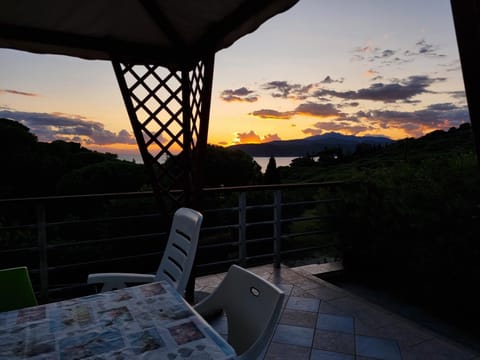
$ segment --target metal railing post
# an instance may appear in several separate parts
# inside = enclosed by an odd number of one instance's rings
[[[240,192],[238,199],[238,213],[239,227],[238,234],[239,260],[241,265],[245,267],[246,259],[246,192]]]
[[[40,301],[44,303],[48,302],[48,272],[47,249],[46,220],[46,213],[45,206],[43,202],[37,202],[37,234],[39,253],[39,263],[40,285]]]
[[[274,196],[274,237],[274,268],[280,268],[281,258],[281,202],[282,194],[281,190],[276,190],[273,192]]]

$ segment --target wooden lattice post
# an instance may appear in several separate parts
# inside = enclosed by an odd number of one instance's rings
[[[128,113],[144,164],[149,174],[156,198],[162,210],[170,215],[180,206],[199,207],[199,199],[203,181],[203,166],[206,150],[213,75],[214,54],[189,68],[171,69],[155,65],[135,65],[113,61],[113,66]],[[173,194],[170,190],[183,190]]]
[[[207,58],[188,68],[170,69],[155,65],[135,65],[114,61],[113,66],[142,158],[150,178],[154,193],[161,211],[166,215],[161,217],[167,227],[175,210],[182,205],[200,209],[200,197],[203,181],[203,166],[206,153],[214,62],[214,53]],[[193,303],[194,293],[195,266],[186,289],[186,298]],[[173,194],[171,190],[182,190]]]

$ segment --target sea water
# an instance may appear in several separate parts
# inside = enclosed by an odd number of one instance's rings
[[[297,157],[274,157],[275,159],[276,165],[277,167],[284,166],[289,166],[292,160],[296,158]],[[254,159],[261,168],[263,174],[266,170],[270,157],[254,157]]]

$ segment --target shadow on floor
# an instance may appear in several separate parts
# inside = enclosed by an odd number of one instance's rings
[[[345,271],[338,271],[334,273],[317,274],[316,276],[382,307],[411,320],[442,335],[455,340],[462,344],[480,352],[480,329],[475,325],[477,321],[471,317],[465,315],[465,309],[461,309],[461,315],[458,314],[459,306],[451,306],[448,301],[443,301],[439,299],[434,306],[428,306],[428,300],[423,301],[414,297],[407,284],[403,287],[397,286],[386,286],[385,282],[380,280],[366,281],[361,276],[354,276]]]

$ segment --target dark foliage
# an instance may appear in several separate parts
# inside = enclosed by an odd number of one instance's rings
[[[282,180],[291,182],[306,181],[306,182],[348,179],[351,185],[343,187],[340,194],[344,204],[342,217],[337,225],[340,230],[345,266],[349,272],[392,288],[417,301],[421,299],[432,311],[445,312],[445,306],[458,308],[457,313],[450,315],[460,322],[468,321],[468,317],[474,315],[480,317],[478,306],[480,296],[471,291],[480,276],[480,175],[470,124],[465,124],[447,131],[438,130],[418,139],[403,139],[381,149],[368,148],[363,146],[350,156],[339,159],[337,164],[312,164],[308,166],[282,169]],[[444,291],[448,282],[449,293]]]
[[[270,157],[269,161],[266,168],[264,176],[264,184],[279,184],[280,182],[280,174],[277,168],[276,161],[274,157]]]
[[[143,166],[117,159],[116,155],[88,150],[77,143],[58,140],[50,143],[38,142],[36,136],[32,134],[28,128],[18,122],[6,119],[0,119],[0,161],[2,165],[2,175],[0,179],[0,198],[57,195],[123,191],[138,191],[148,182]]]
[[[260,184],[262,178],[261,169],[259,165],[254,161],[253,157],[242,151],[238,150],[232,150],[213,145],[208,145],[207,150],[205,168],[205,187],[232,186]]]

